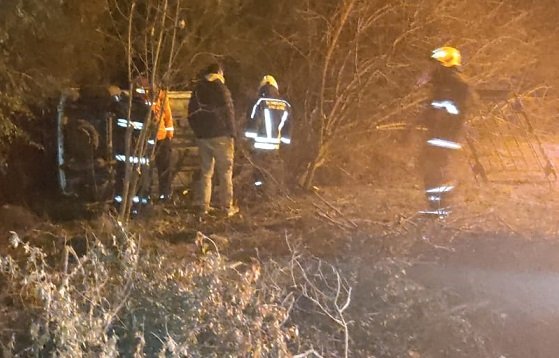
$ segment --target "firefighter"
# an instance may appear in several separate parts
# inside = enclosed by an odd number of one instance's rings
[[[250,142],[252,156],[254,163],[257,167],[254,173],[254,185],[260,187],[264,185],[264,179],[263,170],[270,171],[282,166],[279,156],[279,150],[281,145],[287,145],[291,143],[291,105],[280,97],[278,84],[274,77],[270,75],[265,75],[262,79],[259,85],[257,98],[249,112],[245,130],[245,138]]]
[[[419,212],[442,217],[449,214],[448,200],[455,188],[455,184],[448,172],[449,161],[455,157],[455,153],[461,150],[460,138],[464,124],[467,104],[470,94],[469,86],[459,71],[461,64],[461,53],[454,47],[442,47],[434,50],[430,56],[433,64],[430,72],[419,81],[418,86],[430,81],[431,87],[431,94],[427,105],[428,107],[420,120],[422,125],[427,129],[427,139],[423,144],[421,153],[419,157],[419,164],[424,183],[425,195],[430,209]]]
[[[132,213],[137,214],[140,208],[149,204],[149,168],[150,162],[149,155],[153,150],[155,143],[153,139],[148,139],[147,147],[144,156],[140,157],[136,157],[132,153],[138,144],[145,119],[151,110],[152,105],[147,96],[148,92],[147,81],[139,77],[135,82],[132,89],[132,95],[125,92],[113,96],[113,106],[112,111],[114,115],[113,132],[113,143],[114,158],[116,163],[115,178],[115,191],[114,200],[115,206],[119,207],[124,200],[123,196],[126,162],[126,134],[127,128],[131,128],[132,132],[131,139],[129,145],[130,155],[127,161],[137,166],[140,176],[136,191],[132,197]],[[130,101],[130,95],[132,98],[130,111],[128,106]]]
[[[161,90],[156,101],[152,106],[154,120],[157,126],[155,154],[155,162],[158,174],[159,197],[160,201],[166,201],[170,199],[171,195],[172,174],[171,169],[172,140],[174,132],[173,119],[170,104],[166,90]]]

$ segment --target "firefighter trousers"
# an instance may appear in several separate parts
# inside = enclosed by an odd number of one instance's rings
[[[262,187],[263,191],[269,194],[277,194],[276,191],[285,184],[283,166],[283,162],[280,156],[279,150],[253,150],[251,154],[254,167],[253,174],[253,182],[256,187]]]
[[[448,171],[449,161],[453,153],[453,150],[431,146],[425,143],[419,158],[419,164],[424,185],[425,194],[429,204],[430,208],[434,210],[446,207],[451,193],[452,189],[449,185],[452,179]]]

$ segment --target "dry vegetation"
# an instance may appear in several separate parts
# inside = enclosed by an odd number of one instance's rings
[[[2,281],[1,331],[3,355],[7,357],[42,356],[78,357],[83,356],[187,356],[191,357],[254,356],[268,357],[409,356],[438,349],[454,356],[489,356],[484,341],[469,325],[467,312],[452,309],[448,294],[428,292],[407,277],[405,260],[383,259],[367,263],[356,256],[344,262],[339,258],[328,262],[309,253],[298,240],[274,237],[288,245],[289,254],[267,258],[254,256],[240,261],[228,259],[219,249],[217,241],[200,233],[191,239],[192,254],[177,259],[177,246],[130,234],[115,225],[101,236],[93,235],[91,227],[72,230],[83,234],[80,241],[72,240],[55,248],[52,244],[53,235],[66,235],[70,232],[50,226],[50,244],[37,238],[42,230],[29,231],[29,238],[36,246],[12,233],[1,263]],[[443,332],[453,343],[438,341],[437,332]],[[427,331],[421,329],[426,325],[439,328]]]
[[[180,207],[162,208],[146,221],[134,222],[130,230],[149,234],[130,234],[107,217],[85,226],[81,223],[61,226],[41,225],[9,236],[10,246],[2,249],[2,307],[0,311],[3,350],[6,356],[52,355],[72,357],[97,355],[114,356],[250,356],[273,357],[284,356],[313,357],[367,356],[414,357],[448,356],[459,357],[495,357],[500,352],[486,332],[478,330],[480,319],[494,328],[504,324],[498,315],[484,318],[483,307],[463,305],[449,292],[427,289],[410,277],[407,272],[425,253],[452,250],[451,242],[462,235],[512,231],[528,233],[533,213],[527,211],[515,216],[510,203],[519,200],[526,208],[536,203],[526,200],[546,193],[544,188],[493,191],[498,187],[472,187],[463,194],[476,196],[469,207],[463,207],[446,222],[431,226],[412,216],[421,199],[421,192],[411,186],[394,185],[381,190],[364,185],[352,189],[332,188],[313,194],[302,194],[246,209],[244,215],[229,222],[219,220],[199,223]]]

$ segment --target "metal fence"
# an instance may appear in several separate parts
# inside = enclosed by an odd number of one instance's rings
[[[524,182],[555,181],[557,177],[556,170],[545,148],[544,143],[535,128],[531,115],[543,107],[545,98],[536,96],[528,97],[515,96],[505,100],[486,100],[480,115],[472,118],[468,124],[468,133],[466,137],[467,146],[470,152],[469,158],[476,177],[484,181],[499,182]]]

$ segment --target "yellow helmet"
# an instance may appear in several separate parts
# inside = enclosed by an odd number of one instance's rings
[[[278,85],[274,77],[270,75],[265,75],[262,79],[260,83],[260,87],[264,86],[264,85],[268,84],[274,87],[279,90]]]
[[[441,47],[436,49],[432,53],[431,58],[441,63],[443,66],[448,67],[461,66],[461,55],[459,50],[455,48],[451,47]]]

